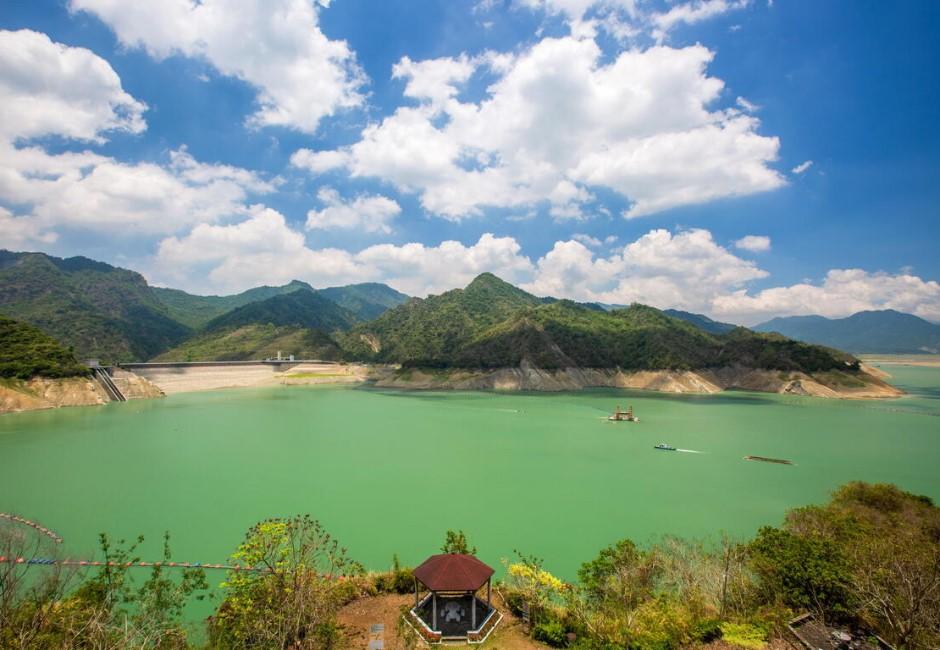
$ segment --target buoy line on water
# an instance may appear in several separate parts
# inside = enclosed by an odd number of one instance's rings
[[[43,526],[37,522],[13,514],[0,512],[0,518],[6,519],[14,522],[28,526],[36,530],[40,533],[52,539],[58,544],[62,543],[63,538],[50,529]]]
[[[144,561],[120,563],[111,561],[109,562],[66,559],[60,560],[52,558],[33,557],[33,558],[0,556],[0,563],[36,565],[51,565],[89,567],[98,567],[105,566],[135,568],[149,568],[153,567],[211,569],[238,571],[263,572],[270,572],[267,567],[254,567],[235,565],[209,564],[182,562],[148,562]]]

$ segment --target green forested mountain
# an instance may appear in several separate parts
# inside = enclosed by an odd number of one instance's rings
[[[638,369],[688,369],[738,365],[755,368],[811,371],[853,368],[857,363],[852,357],[833,350],[739,328],[717,335],[643,304],[607,311],[565,300],[546,302],[490,275],[484,273],[463,290],[455,290],[423,300],[415,299],[347,332],[339,338],[347,357],[428,367],[511,367],[526,361],[540,368],[578,367]]]
[[[384,313],[374,321],[355,328],[342,338],[342,343],[348,354],[354,357],[386,362],[396,362],[431,366],[452,364],[460,350],[484,330],[506,320],[521,309],[541,305],[541,300],[487,273],[479,276],[464,289],[457,289],[423,299],[413,299]]]
[[[282,286],[260,286],[235,295],[221,296],[203,296],[190,294],[181,290],[155,287],[151,289],[159,301],[165,305],[170,316],[179,322],[195,329],[201,328],[214,318],[240,307],[276,296],[291,293],[300,289],[314,290],[310,285],[301,281],[295,280]],[[409,297],[381,283],[364,283],[329,288],[317,291],[323,296],[351,312],[360,321],[372,320],[385,311],[406,301]]]
[[[348,310],[310,289],[299,289],[290,293],[275,296],[239,307],[208,322],[203,329],[208,332],[254,324],[270,324],[284,326],[297,326],[321,330],[329,332],[338,329],[347,329],[357,322],[356,317]]]
[[[662,312],[669,316],[686,321],[712,334],[723,334],[734,330],[737,326],[733,324],[716,321],[704,315],[680,310],[671,309],[667,309]]]
[[[258,360],[275,357],[280,350],[285,356],[293,354],[298,359],[340,360],[342,353],[334,338],[328,333],[320,330],[291,325],[281,325],[254,323],[231,328],[227,328],[199,333],[181,344],[155,357],[152,361],[209,361]]]
[[[384,284],[378,283],[362,283],[322,289],[318,293],[353,313],[361,321],[373,320],[389,309],[404,304],[410,297]]]
[[[72,351],[65,348],[57,341],[32,325],[0,316],[0,377],[28,379],[34,376],[55,377],[81,376],[89,374],[89,369],[77,361]]]
[[[158,356],[156,360],[166,361],[175,360],[185,361],[262,359],[274,356],[280,351],[287,355],[292,354],[299,358],[332,360],[340,357],[340,349],[330,334],[335,331],[347,329],[357,322],[356,317],[348,310],[309,288],[301,288],[291,293],[279,295],[241,306],[208,322],[200,332],[180,345]]]
[[[143,277],[138,273],[81,257],[62,259],[39,253],[16,253],[0,250],[0,313],[36,326],[65,345],[73,347],[78,357],[98,357],[105,361],[125,361],[146,359],[179,342],[190,334],[190,328],[172,319],[163,304],[157,301]]]
[[[238,294],[223,296],[202,296],[175,289],[152,287],[151,290],[159,301],[165,305],[170,316],[179,322],[195,329],[200,328],[214,318],[239,307],[278,295],[289,293],[304,288],[312,290],[309,284],[295,280],[283,286],[262,286],[250,289]]]
[[[776,318],[756,326],[755,330],[767,332],[778,332],[783,335],[803,341],[835,347],[857,353],[890,353],[899,354],[922,353],[940,353],[940,326],[915,316],[892,310],[859,312],[846,318],[830,319],[820,316],[803,316]]]

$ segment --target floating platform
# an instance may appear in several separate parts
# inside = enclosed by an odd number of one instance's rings
[[[789,465],[795,465],[792,461],[784,459],[779,459],[759,456],[749,455],[744,457],[745,460],[757,461],[771,463]]]

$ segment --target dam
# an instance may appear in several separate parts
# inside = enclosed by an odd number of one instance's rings
[[[280,384],[352,383],[364,381],[367,371],[363,366],[323,360],[302,360],[272,359],[257,361],[212,361],[129,363],[121,364],[115,375],[120,375],[120,370],[142,377],[157,386],[166,394],[239,387],[256,387]]]

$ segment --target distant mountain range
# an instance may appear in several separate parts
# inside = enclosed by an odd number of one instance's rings
[[[263,286],[231,296],[199,296],[173,289],[151,288],[140,274],[81,257],[62,259],[42,254],[0,251],[0,313],[35,326],[81,357],[97,357],[107,362],[157,359],[164,360],[259,359],[281,352],[299,357],[397,363],[415,367],[496,368],[529,364],[546,369],[570,367],[642,369],[686,369],[728,366],[813,372],[853,367],[854,357],[812,343],[856,351],[924,351],[940,347],[940,326],[898,312],[869,312],[833,322],[819,317],[773,320],[759,327],[781,334],[760,333],[691,313],[636,305],[616,307],[534,296],[486,272],[465,287],[423,299],[411,298],[383,284],[369,283],[317,290],[300,280],[278,287]]]
[[[777,332],[787,337],[849,351],[855,353],[888,353],[901,354],[924,353],[940,353],[940,326],[915,316],[892,310],[860,312],[846,318],[830,319],[820,316],[801,316],[776,318],[755,326],[755,330],[763,332]]]
[[[474,368],[517,367],[525,363],[544,369],[577,367],[594,368],[621,368],[626,370],[685,369],[731,366],[813,372],[858,367],[854,358],[836,351],[738,327],[722,334],[713,334],[693,324],[648,306],[638,305],[608,311],[564,300],[546,302],[485,272],[469,285],[437,296],[411,300],[336,337],[347,358],[381,362],[393,362],[415,367]]]
[[[670,316],[686,321],[707,332],[714,334],[724,334],[736,329],[737,325],[716,321],[704,315],[672,309],[667,309],[663,312]]]
[[[338,355],[338,349],[327,333],[372,318],[409,297],[383,284],[370,283],[335,287],[318,292],[305,282],[295,281],[280,287],[261,286],[233,296],[197,296],[179,290],[150,287],[139,273],[81,257],[63,259],[39,253],[20,253],[0,250],[0,314],[34,325],[72,350],[81,358],[99,358],[104,362],[145,361],[188,344],[182,355],[201,351],[193,342],[217,341],[194,358],[210,358],[225,351],[237,358],[255,358],[271,349],[321,351],[324,345]],[[241,348],[223,339],[234,334],[240,338]]]

